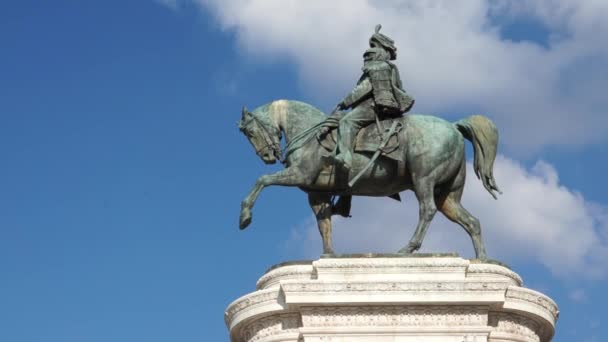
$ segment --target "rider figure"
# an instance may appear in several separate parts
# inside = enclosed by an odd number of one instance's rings
[[[370,47],[363,55],[364,60],[363,73],[354,89],[338,104],[337,108],[341,110],[352,108],[352,110],[340,119],[338,130],[338,154],[335,160],[348,172],[352,167],[352,157],[354,141],[359,130],[375,121],[377,115],[379,119],[391,118],[400,116],[412,107],[414,100],[402,88],[402,84],[397,66],[390,61],[396,60],[396,48],[393,40],[379,32],[381,26],[377,25],[374,33],[369,41]]]

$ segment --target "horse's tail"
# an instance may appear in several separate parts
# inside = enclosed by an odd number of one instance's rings
[[[497,197],[494,191],[502,194],[496,184],[493,174],[493,166],[496,156],[498,140],[498,131],[492,120],[480,115],[474,115],[459,121],[453,124],[463,136],[473,144],[474,148],[474,170],[476,175],[482,182],[487,191],[496,199]]]

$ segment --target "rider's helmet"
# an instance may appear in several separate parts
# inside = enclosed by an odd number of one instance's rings
[[[387,51],[390,55],[390,60],[395,60],[397,55],[397,49],[394,44],[394,40],[383,34],[379,33],[381,26],[379,23],[375,28],[375,33],[371,36],[369,40],[369,44],[371,48],[381,48]]]

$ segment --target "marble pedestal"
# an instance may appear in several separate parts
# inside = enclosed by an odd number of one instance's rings
[[[257,281],[257,290],[238,299],[229,305],[224,315],[232,342],[269,342],[273,341],[308,342],[360,342],[364,341],[387,342],[458,342],[551,341],[558,313],[557,305],[545,295],[523,287],[521,278],[506,267],[487,263],[478,263],[457,257],[351,257],[347,258],[322,258],[316,261],[284,263],[273,267]]]

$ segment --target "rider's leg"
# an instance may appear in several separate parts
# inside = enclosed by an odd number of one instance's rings
[[[352,200],[352,196],[350,195],[341,195],[337,201],[337,202],[332,205],[332,215],[339,215],[345,217],[350,217],[351,204]]]
[[[338,132],[338,145],[339,153],[336,157],[337,161],[341,163],[344,168],[348,170],[352,167],[352,153],[356,136],[358,132],[361,128],[375,122],[375,114],[372,102],[373,101],[369,100],[360,104],[342,118],[339,123]]]

